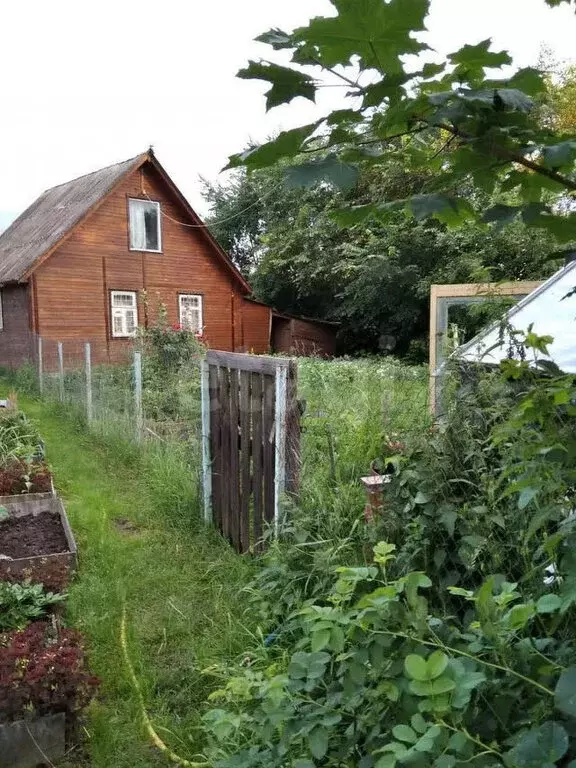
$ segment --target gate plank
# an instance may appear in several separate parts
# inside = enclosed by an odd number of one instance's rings
[[[242,353],[236,353],[212,350],[207,351],[207,359],[210,364],[224,366],[230,369],[245,370],[270,375],[274,375],[278,367],[288,367],[290,360],[287,358],[280,358],[257,355],[250,355]]]
[[[240,468],[241,482],[240,509],[240,538],[241,552],[248,552],[250,545],[250,521],[249,517],[251,489],[251,453],[252,443],[250,409],[250,373],[246,371],[241,371],[240,376],[240,427],[241,455]]]
[[[300,410],[298,401],[297,380],[298,370],[296,361],[291,361],[288,369],[287,392],[287,420],[286,425],[287,429],[286,442],[286,492],[294,496],[298,496],[300,484],[301,452],[301,443]]]
[[[223,534],[226,538],[230,538],[230,478],[227,465],[229,461],[230,451],[230,396],[229,373],[228,369],[221,367],[219,369],[219,388],[221,407],[220,432],[221,436],[221,451],[222,461],[221,484],[221,529]]]
[[[263,451],[262,390],[262,376],[258,373],[251,373],[251,404],[250,408],[251,412],[253,429],[252,451],[253,469],[252,481],[253,493],[254,543],[255,549],[260,550],[263,527],[263,486],[262,482],[263,464]]]
[[[264,484],[264,517],[267,522],[271,522],[274,517],[275,463],[275,421],[274,417],[275,407],[275,378],[266,374],[263,378],[264,384],[263,409],[263,443],[264,453],[263,462]]]
[[[230,369],[229,375],[230,379],[230,471],[229,475],[230,489],[230,539],[235,548],[240,552],[240,512],[239,455],[239,377],[237,369]]]
[[[221,442],[221,429],[220,425],[221,417],[221,407],[219,393],[219,375],[218,368],[213,365],[209,365],[209,390],[210,404],[209,417],[211,421],[210,438],[210,444],[212,463],[212,485],[213,519],[214,524],[220,529],[222,528],[222,492],[221,485],[222,465]]]

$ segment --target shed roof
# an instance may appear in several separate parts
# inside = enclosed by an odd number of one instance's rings
[[[455,351],[453,356],[470,361],[496,364],[509,356],[510,349],[514,347],[508,328],[524,331],[532,324],[535,334],[553,336],[553,342],[548,346],[549,358],[566,372],[576,372],[576,292],[572,292],[576,285],[576,261],[572,261],[559,270],[540,286],[510,309],[502,319],[482,330],[478,335]]]
[[[0,284],[22,280],[38,259],[57,244],[65,234],[78,224],[99,200],[103,198],[126,173],[137,167],[147,155],[139,155],[130,159],[93,172],[47,190],[12,223],[0,236]]]

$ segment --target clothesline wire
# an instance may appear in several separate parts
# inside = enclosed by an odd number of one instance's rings
[[[209,224],[190,224],[175,219],[170,216],[161,209],[161,215],[168,219],[174,223],[184,227],[193,228],[200,228],[209,229],[215,225],[221,224],[236,218],[257,205],[269,197],[283,185],[282,181],[255,201],[241,210],[229,216],[213,221]],[[150,202],[157,202],[150,198],[143,188],[143,193]]]

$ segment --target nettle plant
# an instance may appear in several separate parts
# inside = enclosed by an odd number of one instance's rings
[[[575,731],[576,649],[553,639],[554,630],[563,619],[562,600],[552,591],[535,599],[501,577],[491,577],[475,592],[453,588],[449,590],[462,601],[458,616],[435,615],[427,598],[433,583],[424,573],[415,571],[394,580],[387,576],[394,557],[394,545],[382,542],[374,548],[374,565],[339,569],[332,591],[323,602],[309,601],[291,616],[292,652],[279,648],[229,680],[212,698],[222,703],[203,717],[211,736],[211,758],[220,766],[359,766],[363,768],[391,768],[397,765],[448,768],[473,763],[482,767],[572,765]]]
[[[550,340],[530,332],[522,338],[531,360],[504,361],[499,376],[476,382],[476,411],[472,395],[459,390],[468,418],[438,428],[435,465],[430,454],[412,456],[399,463],[393,483],[402,499],[405,524],[397,541],[376,544],[373,561],[357,566],[331,566],[334,577],[330,586],[325,574],[285,603],[284,615],[276,610],[296,575],[289,556],[276,554],[256,583],[269,585],[273,593],[262,595],[263,618],[273,630],[262,646],[245,655],[242,667],[222,671],[223,686],[212,697],[215,707],[204,716],[211,758],[220,766],[355,766],[377,768],[406,765],[450,768],[472,764],[484,767],[576,766],[576,648],[573,643],[576,594],[576,518],[573,509],[576,457],[576,377],[562,373],[544,357]],[[458,432],[460,443],[443,442],[448,430]],[[387,528],[386,507],[380,530]],[[423,547],[429,555],[423,570]],[[468,477],[458,476],[468,466]]]

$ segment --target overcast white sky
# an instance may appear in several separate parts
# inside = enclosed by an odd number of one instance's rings
[[[247,59],[269,55],[268,48],[252,41],[255,36],[273,26],[290,29],[332,9],[328,0],[119,0],[0,0],[0,70],[3,74],[0,131],[2,158],[0,177],[0,224],[27,206],[45,188],[135,155],[153,144],[159,158],[190,201],[202,213],[207,212],[199,193],[199,174],[215,180],[228,155],[242,149],[250,138],[263,139],[277,129],[292,127],[322,113],[338,98],[338,89],[327,89],[319,108],[301,98],[266,115],[263,96],[266,85],[234,78]],[[510,50],[518,66],[535,63],[542,43],[550,46],[560,60],[576,56],[576,15],[567,7],[551,10],[540,0],[433,0],[427,42],[441,53],[448,53],[463,44],[493,37],[496,47]]]

